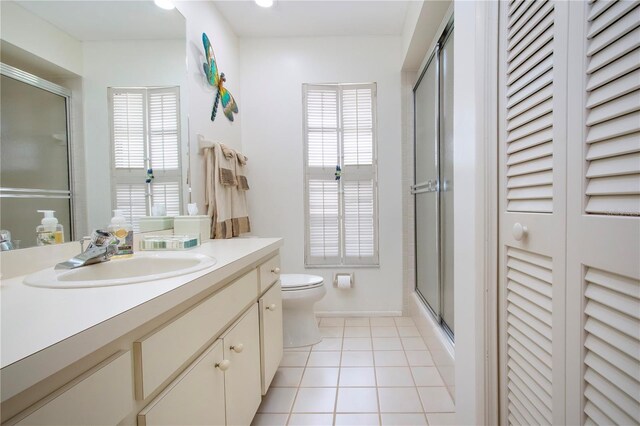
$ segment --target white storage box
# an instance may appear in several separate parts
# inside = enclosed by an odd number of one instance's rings
[[[200,243],[210,239],[210,226],[211,220],[209,216],[205,215],[198,215],[194,216],[176,216],[174,219],[174,234],[198,235],[199,237]]]

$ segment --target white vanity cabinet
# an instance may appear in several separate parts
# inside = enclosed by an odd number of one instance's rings
[[[262,395],[265,395],[282,359],[283,351],[282,298],[280,281],[276,281],[273,285],[259,300],[260,324],[261,362]]]

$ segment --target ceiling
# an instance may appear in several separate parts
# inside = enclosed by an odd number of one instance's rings
[[[276,0],[272,8],[261,8],[252,0],[230,1],[219,0],[214,3],[239,37],[285,37],[308,36],[352,36],[375,35],[401,35],[409,1],[358,1]]]
[[[59,1],[55,0],[43,1],[32,1],[16,0],[17,4],[54,25],[76,39],[82,41],[131,40],[185,39],[185,20],[176,9],[169,11],[161,9],[154,5],[153,1]]]

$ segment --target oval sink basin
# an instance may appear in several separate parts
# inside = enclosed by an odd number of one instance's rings
[[[51,288],[76,288],[99,287],[122,285],[154,281],[184,275],[202,270],[215,265],[217,259],[197,253],[169,252],[144,252],[134,254],[132,258],[115,259],[105,262],[69,270],[56,271],[53,267],[45,269],[25,277],[24,283],[31,286]]]

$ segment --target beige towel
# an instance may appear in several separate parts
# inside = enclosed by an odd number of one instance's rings
[[[220,162],[219,174],[220,184],[227,186],[237,185],[237,182],[235,172],[235,152],[233,149],[229,148],[223,144],[218,144],[221,150],[221,154],[224,155],[224,161]]]
[[[232,213],[232,203],[233,193],[237,191],[237,185],[232,185],[224,184],[221,178],[221,169],[231,170],[235,178],[235,157],[231,159],[224,156],[221,145],[215,142],[213,147],[205,149],[205,155],[206,159],[205,168],[205,202],[207,210],[207,214],[212,218],[211,225],[211,238],[230,238],[233,236]]]
[[[246,196],[246,192],[249,188],[244,169],[247,162],[247,157],[240,153],[235,152],[235,174],[238,184],[234,189],[232,193],[232,199],[233,235],[237,236],[251,231],[250,221],[248,214],[248,208]]]

